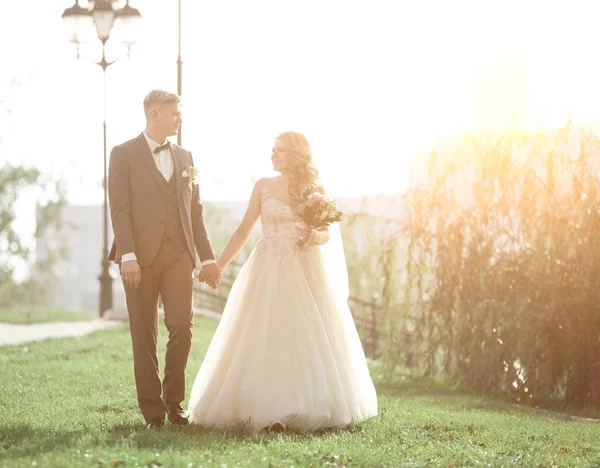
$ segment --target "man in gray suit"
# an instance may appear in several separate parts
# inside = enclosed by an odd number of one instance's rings
[[[193,317],[192,301],[193,277],[197,251],[203,265],[198,278],[215,288],[221,283],[221,272],[217,265],[203,219],[203,208],[200,200],[197,175],[191,153],[168,141],[167,137],[176,135],[182,122],[179,95],[154,89],[144,99],[144,110],[147,122],[145,131],[137,137],[114,148],[111,153],[108,178],[110,206],[114,237],[109,259],[119,264],[126,295],[134,357],[134,371],[139,405],[149,429],[164,426],[165,411],[170,422],[176,424],[188,424],[188,419],[181,405],[185,396],[185,371],[192,341]],[[164,380],[160,380],[157,350],[158,324],[158,298],[160,293],[164,307],[165,323],[169,333],[165,359]]]

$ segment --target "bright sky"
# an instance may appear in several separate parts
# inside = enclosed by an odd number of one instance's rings
[[[183,0],[183,146],[191,150],[201,171],[201,196],[207,200],[247,200],[255,178],[272,174],[269,157],[274,137],[282,130],[302,131],[308,137],[318,166],[331,193],[338,196],[403,192],[409,183],[410,161],[431,148],[438,137],[473,128],[509,126],[512,121],[521,126],[561,126],[570,117],[583,124],[600,120],[600,78],[597,25],[600,9],[598,1],[533,1],[269,0]],[[0,146],[0,159],[32,163],[67,178],[72,203],[99,204],[102,200],[102,70],[91,62],[94,47],[85,51],[80,61],[66,38],[60,14],[75,0],[25,0],[0,3],[0,102]],[[143,127],[142,98],[152,87],[176,91],[177,32],[177,0],[130,0],[143,14],[143,32],[129,59],[121,59],[107,71],[108,148],[138,135]],[[25,83],[17,89],[8,84],[14,77]],[[4,114],[7,106],[15,108],[9,120]]]

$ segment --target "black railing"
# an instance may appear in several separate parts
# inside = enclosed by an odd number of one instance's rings
[[[376,359],[379,355],[379,337],[378,317],[380,308],[379,301],[379,295],[375,292],[370,300],[365,300],[352,296],[349,297],[348,302],[349,308],[351,312],[364,348],[366,355]]]
[[[372,358],[377,358],[379,355],[379,339],[380,339],[378,327],[379,303],[379,295],[375,292],[370,300],[364,300],[350,295],[348,303],[351,312],[364,348],[366,355]],[[231,288],[239,272],[243,265],[243,262],[233,260],[228,266],[224,273],[221,285],[214,290],[204,283],[195,282],[194,307],[203,308],[221,314],[225,306]]]

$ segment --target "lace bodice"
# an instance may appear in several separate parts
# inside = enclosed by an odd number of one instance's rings
[[[298,220],[294,214],[292,208],[286,203],[270,193],[264,186],[261,191],[261,221],[263,237],[291,237],[298,238],[299,232],[295,224]]]
[[[295,245],[299,237],[299,231],[295,224],[298,220],[293,211],[291,206],[269,192],[264,186],[261,190],[261,215],[262,237],[256,247],[258,255],[263,255],[267,252],[289,259],[293,257],[298,258],[303,264],[310,249],[301,250]]]

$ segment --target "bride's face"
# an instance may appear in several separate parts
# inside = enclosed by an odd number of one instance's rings
[[[274,145],[271,158],[274,170],[280,172],[281,172],[288,168],[288,151],[284,145],[283,141],[280,139],[276,139]]]

